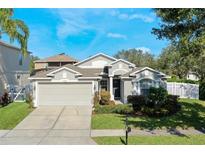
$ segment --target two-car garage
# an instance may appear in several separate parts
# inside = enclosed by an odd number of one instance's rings
[[[36,85],[35,96],[36,94],[35,106],[48,105],[90,105],[92,104],[93,90],[93,84],[92,82],[82,81],[78,81],[76,82],[37,82]]]

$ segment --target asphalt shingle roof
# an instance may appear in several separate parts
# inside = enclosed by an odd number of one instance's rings
[[[61,67],[66,67],[80,73],[81,75],[82,73],[82,77],[96,77],[100,76],[100,75],[103,70],[104,69],[92,68],[82,68],[69,64],[63,66]],[[44,70],[38,71],[30,77],[35,78],[46,78],[48,73],[52,72],[60,68],[60,67],[57,68],[48,70]]]
[[[44,59],[34,61],[36,62],[34,63],[47,62],[79,62],[77,60],[67,55],[63,54],[59,54],[59,55],[52,56]]]
[[[131,73],[136,72],[134,71],[138,71],[144,68],[145,67],[137,67],[135,68],[131,71],[121,76],[124,77],[129,77]]]

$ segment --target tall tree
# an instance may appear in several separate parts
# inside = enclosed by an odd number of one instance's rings
[[[124,50],[118,51],[118,53],[113,57],[120,59],[124,59],[133,63],[138,67],[143,67],[145,66],[155,68],[156,65],[154,55],[151,54],[147,52],[137,49],[130,49],[128,50]]]
[[[205,76],[204,76],[203,72],[205,72],[205,68],[203,64],[203,60],[205,60],[205,9],[201,8],[203,9],[154,9],[154,12],[155,10],[157,16],[160,17],[161,21],[160,26],[159,28],[153,28],[152,33],[156,35],[159,39],[167,39],[171,41],[171,42],[175,47],[180,57],[179,61],[183,67],[182,67],[181,71],[185,71],[188,67],[190,71],[195,70],[198,74],[201,80],[205,80]]]
[[[157,68],[161,71],[169,75],[175,75],[179,77],[180,78],[185,78],[188,72],[191,71],[190,69],[194,62],[193,56],[189,56],[188,58],[182,58],[174,45],[169,45],[169,46],[163,49],[161,54],[159,56],[157,60]]]
[[[172,44],[173,42],[179,50],[181,54],[181,56],[186,56],[191,54],[195,56],[199,56],[200,54],[204,54],[205,46],[205,9],[179,9],[173,8],[175,9],[154,9],[155,11],[157,16],[160,17],[161,21],[160,26],[159,28],[153,28],[152,33],[154,34],[160,39],[167,38],[165,39],[171,40]]]
[[[37,56],[35,56],[31,55],[30,58],[31,56],[30,67],[30,71],[31,73],[35,70],[34,69],[35,66],[34,61],[41,59]]]
[[[14,42],[15,40],[20,44],[22,53],[25,56],[27,53],[27,45],[29,34],[29,30],[28,28],[23,21],[17,19],[13,19],[14,10],[10,8],[0,8],[0,39],[2,36],[2,34],[7,34],[9,37],[11,42]]]

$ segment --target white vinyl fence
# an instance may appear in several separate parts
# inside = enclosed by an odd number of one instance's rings
[[[173,95],[177,95],[181,98],[188,98],[199,99],[199,85],[197,84],[181,83],[171,82],[167,82],[167,87],[168,93]]]

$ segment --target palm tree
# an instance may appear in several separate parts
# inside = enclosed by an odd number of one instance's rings
[[[29,34],[29,30],[28,28],[23,21],[17,19],[13,19],[12,17],[14,13],[14,10],[10,8],[0,8],[0,40],[2,36],[2,34],[7,34],[9,37],[11,42],[14,42],[15,40],[19,43],[21,47],[21,51],[24,56],[28,53],[27,50],[27,45]]]

